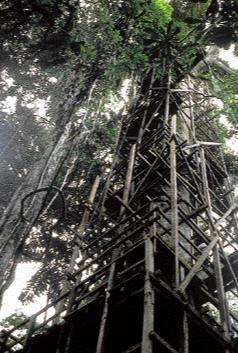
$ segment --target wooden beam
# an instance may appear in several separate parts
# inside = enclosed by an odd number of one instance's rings
[[[141,347],[141,343],[138,343],[132,346],[126,350],[121,353],[131,353],[135,351]]]
[[[153,330],[150,334],[151,337],[156,339],[159,342],[165,347],[166,347],[169,352],[174,353],[179,353],[178,351],[171,347],[172,346],[168,343],[159,335],[154,331]]]
[[[114,284],[114,280],[116,269],[116,261],[119,255],[121,250],[121,245],[113,249],[112,256],[112,263],[110,269],[108,280],[107,288],[105,297],[104,306],[102,314],[98,338],[97,342],[96,353],[104,353],[106,350],[106,343],[107,325],[110,307],[111,291]],[[133,170],[135,158],[136,148],[136,144],[132,144],[130,151],[130,155],[127,170],[125,183],[123,193],[123,204],[127,206],[130,192],[131,185],[133,174]],[[120,213],[121,217],[125,206],[122,206],[121,205]]]
[[[226,263],[228,267],[230,272],[233,279],[234,284],[236,288],[238,294],[238,281],[232,266],[230,262],[229,258],[226,254],[223,248],[223,246],[220,240],[219,241],[219,245],[221,250]]]
[[[151,173],[153,170],[155,166],[158,161],[158,158],[156,158],[149,168],[144,176],[140,182],[137,188],[134,193],[129,202],[131,204],[134,199],[143,185],[144,185],[148,177]]]
[[[188,274],[183,281],[177,288],[178,291],[183,294],[185,290],[191,281],[194,276],[201,268],[204,262],[207,258],[209,255],[209,254],[214,247],[217,243],[219,239],[219,235],[218,235],[216,236],[215,236],[206,248],[198,259],[196,263],[189,272]]]
[[[88,223],[90,213],[89,209],[85,208],[79,228],[77,231],[78,235],[75,240],[77,241],[73,249],[72,255],[70,261],[67,271],[70,275],[71,274],[73,273],[77,258],[79,257],[79,252],[82,248],[82,244],[83,242],[81,238],[82,237]],[[100,182],[100,177],[101,176],[97,175],[92,186],[88,199],[88,203],[93,204]],[[58,323],[60,318],[60,314],[63,310],[63,308],[65,304],[65,299],[63,299],[57,304],[56,308],[56,312],[60,313],[59,314],[58,316],[54,321],[55,325],[56,324]],[[62,289],[60,295],[64,295],[68,290],[68,281],[66,278],[63,282],[63,284]]]
[[[171,194],[171,232],[172,238],[174,242],[175,254],[175,286],[178,287],[180,281],[179,274],[179,237],[178,226],[179,228],[178,219],[178,200],[177,177],[177,164],[176,149],[177,149],[175,136],[176,132],[176,124],[177,120],[176,115],[173,115],[171,119],[171,131],[170,154],[170,172]]]
[[[123,193],[123,203],[126,205],[128,205],[128,201],[130,193],[131,181],[132,183],[133,169],[135,160],[136,148],[136,144],[133,144],[131,147],[130,153],[129,160],[126,177]],[[121,210],[122,213],[123,209],[123,207]]]
[[[220,257],[217,241],[216,240],[213,249],[214,260],[213,260],[216,282],[217,286],[217,290],[219,302],[219,306],[221,321],[222,326],[227,337],[229,337],[230,325],[229,313],[226,295],[224,290],[224,286],[221,268]],[[210,236],[213,237],[213,241],[215,239],[219,240],[219,232],[218,232],[213,218],[211,197],[210,196],[207,174],[206,160],[204,148],[200,148],[201,169],[202,173],[203,186],[205,199],[206,199],[208,206],[207,212],[209,224]]]
[[[152,70],[152,73],[150,78],[150,82],[146,95],[144,102],[145,102],[145,106],[139,130],[138,138],[137,139],[138,147],[141,145],[142,141],[142,139],[145,129],[146,120],[147,116],[148,108],[150,104],[150,99],[152,92],[151,88],[152,88],[153,85],[155,80],[155,76],[156,70],[155,65]]]
[[[96,353],[104,353],[105,351],[105,346],[106,330],[109,311],[111,292],[111,290],[113,286],[114,282],[114,278],[116,267],[116,261],[115,261],[119,253],[119,248],[116,248],[113,253],[112,258],[113,262],[111,266],[109,275],[107,288],[106,292],[104,305],[103,312],[101,317],[101,321],[100,326],[98,338],[96,350]]]
[[[218,228],[225,220],[233,211],[237,209],[237,205],[233,204],[221,218],[215,223],[215,227]]]
[[[170,104],[170,92],[171,80],[171,76],[170,69],[169,69],[167,85],[167,89],[165,105],[164,122],[164,124],[168,124],[169,116],[170,110],[169,112]]]
[[[182,321],[182,335],[183,333],[182,342],[182,346],[180,352],[183,353],[189,353],[189,332],[188,317],[187,313],[184,309]]]
[[[154,247],[153,240],[156,233],[156,222],[153,222],[150,231],[150,235],[146,238],[145,243],[145,267],[144,302],[144,312],[143,319],[142,342],[142,346],[141,353],[153,353],[153,343],[150,337],[150,332],[154,330],[154,315],[155,295],[153,285],[151,279],[151,274],[153,274],[155,269],[154,258]],[[156,217],[156,213],[157,207],[152,215],[154,219]],[[154,207],[153,201],[151,204],[152,211]]]
[[[212,326],[205,320],[202,318],[200,312],[196,309],[195,309],[193,304],[189,302],[176,293],[170,286],[159,277],[153,277],[155,284],[156,282],[155,290],[159,295],[163,295],[167,298],[169,297],[173,297],[176,301],[178,303],[185,309],[187,313],[189,318],[190,318],[204,330],[213,336],[214,339],[218,339],[220,343],[227,346],[231,343],[229,339],[225,336],[218,330]]]

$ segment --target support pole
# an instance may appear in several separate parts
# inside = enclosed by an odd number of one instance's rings
[[[89,196],[88,201],[87,201],[89,205],[92,205],[95,199],[96,195],[100,182],[100,176],[97,175],[96,177]],[[78,234],[82,236],[85,230],[88,223],[90,212],[90,210],[86,208],[83,214],[81,222],[78,230]],[[72,273],[74,269],[76,259],[78,258],[80,246],[79,246],[81,242],[79,238],[79,244],[75,245],[74,247],[72,256],[68,270],[68,272]]]
[[[230,324],[227,300],[225,295],[223,279],[222,275],[220,257],[218,244],[217,241],[213,249],[214,263],[214,268],[216,280],[217,287],[217,291],[219,303],[220,315],[221,319],[221,323],[223,327],[225,335],[229,338]],[[215,225],[215,221],[213,217],[211,197],[210,196],[206,164],[206,160],[204,148],[201,147],[200,150],[201,166],[204,194],[205,198],[208,205],[208,209],[207,210],[209,218],[209,227],[210,233],[213,239],[217,237],[219,241],[219,235],[216,229]]]
[[[186,308],[184,308],[182,315],[182,328],[180,345],[179,350],[180,353],[189,353],[189,331],[188,316],[186,310]],[[182,273],[181,278],[181,280],[184,280],[184,273]]]
[[[169,71],[167,85],[167,91],[166,96],[165,107],[164,124],[166,125],[168,124],[169,116],[170,99],[170,93],[171,79],[170,68]]]
[[[147,95],[145,98],[146,109],[144,111],[143,116],[140,127],[137,142],[138,146],[140,146],[142,141],[143,133],[144,135],[146,121],[148,108],[149,108],[149,100],[151,96],[152,92],[152,89],[155,78],[155,71],[156,71],[155,67],[153,67],[151,76],[150,80],[150,84],[148,88]]]
[[[172,347],[171,348],[170,344],[166,341],[159,335],[155,332],[151,332],[150,336],[160,343],[165,347],[168,352],[175,353],[180,353]]]
[[[177,176],[176,145],[176,141],[175,137],[177,129],[177,118],[175,114],[171,118],[171,130],[170,153],[170,172],[171,194],[171,235],[174,242],[175,254],[175,286],[177,287],[179,284],[179,242],[178,221],[178,207],[177,200],[178,196],[177,187]],[[169,70],[167,86],[167,90],[165,108],[165,115],[164,120],[165,124],[168,124],[170,111],[169,109],[170,105],[170,95],[171,77],[170,70]]]
[[[153,332],[154,328],[154,315],[155,295],[153,285],[151,281],[151,277],[150,275],[154,273],[155,268],[154,263],[154,251],[153,238],[156,234],[156,223],[153,223],[151,227],[150,234],[145,241],[145,274],[144,297],[144,310],[143,325],[142,344],[142,348],[141,353],[153,353],[153,342],[150,336],[151,332]],[[154,208],[153,202],[151,205],[152,209]],[[153,213],[153,217],[155,216]]]
[[[78,240],[77,245],[74,246],[73,251],[68,269],[67,268],[68,273],[72,274],[74,270],[74,267],[76,263],[76,259],[79,257],[79,253],[80,239],[75,239]],[[97,175],[93,184],[90,194],[88,198],[88,203],[91,204],[94,202],[96,195],[100,182],[100,176]],[[90,211],[87,209],[85,209],[82,218],[79,228],[78,233],[79,235],[83,235],[83,234],[85,230],[89,219]],[[65,298],[58,303],[58,304],[56,308],[56,312],[60,314],[63,310],[63,309],[65,302]],[[60,295],[64,295],[68,290],[68,282],[65,278]],[[59,320],[59,315],[54,322],[56,324]]]
[[[194,276],[201,268],[203,264],[209,255],[209,254],[213,249],[217,243],[219,239],[219,237],[217,234],[212,240],[203,252],[193,267],[189,272],[186,277],[183,281],[177,288],[178,291],[183,294],[189,284]]]
[[[135,160],[136,148],[136,144],[133,144],[131,147],[129,158],[128,168],[127,170],[126,179],[123,192],[123,203],[127,205],[128,205],[129,196],[130,194],[130,190],[132,178],[134,164]],[[120,217],[124,211],[124,207],[122,205],[120,212]]]
[[[110,304],[111,290],[113,286],[116,266],[116,262],[114,261],[111,266],[109,274],[108,282],[107,286],[105,299],[103,311],[101,319],[100,327],[97,344],[96,351],[96,353],[103,353],[105,352],[106,334],[106,328],[108,319],[109,309]],[[118,255],[118,248],[113,251],[113,260],[117,260],[116,259]]]
[[[171,131],[170,154],[170,166],[171,198],[171,232],[172,238],[174,242],[175,256],[175,286],[178,287],[180,282],[179,269],[179,248],[178,215],[178,201],[177,178],[177,170],[176,147],[176,141],[175,137],[176,131],[176,115],[173,115],[171,119]]]
[[[182,348],[181,353],[189,353],[189,329],[187,313],[188,312],[184,311],[183,316],[183,344]]]
[[[120,252],[120,247],[115,248],[112,254],[112,260],[113,262],[110,268],[106,293],[104,305],[100,326],[97,344],[96,353],[105,353],[106,347],[106,334],[110,303],[111,294],[111,290],[114,284],[114,280],[116,268],[116,260]],[[133,169],[135,160],[136,148],[136,144],[133,144],[131,147],[125,182],[123,193],[123,202],[127,207],[129,198],[133,174]],[[122,204],[120,211],[120,216],[122,216],[124,211],[124,207]]]
[[[187,79],[188,93],[188,100],[190,113],[190,117],[191,121],[190,120],[191,134],[191,139],[194,143],[196,134],[195,127],[195,120],[193,106],[193,101],[191,95],[191,93],[192,85],[191,80],[189,75]]]

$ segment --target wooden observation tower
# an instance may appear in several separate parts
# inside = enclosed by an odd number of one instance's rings
[[[136,100],[124,120],[111,171],[103,181],[98,175],[92,188],[77,237],[70,266],[70,282],[62,284],[62,295],[20,326],[26,325],[27,333],[18,338],[16,334],[18,328],[4,333],[2,352],[48,353],[237,353],[238,317],[233,308],[238,295],[238,252],[236,210],[216,126],[217,121],[210,113],[211,109],[204,88],[198,89],[191,78],[184,78],[182,83],[175,85],[169,77],[162,86],[156,75],[156,69],[152,68],[144,77]],[[56,313],[47,317],[43,323],[37,323],[37,317],[52,306],[56,308]],[[75,259],[80,257],[75,271]]]

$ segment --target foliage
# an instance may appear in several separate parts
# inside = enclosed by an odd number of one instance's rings
[[[0,323],[1,330],[9,331],[10,330],[21,324],[28,318],[24,313],[18,311],[3,319]],[[4,342],[5,336],[3,332],[2,331],[0,335],[0,339],[1,349],[6,353],[10,353],[10,350],[12,353],[12,350],[5,348]],[[21,326],[18,330],[14,332],[14,336],[15,338],[19,338],[24,334],[26,334],[26,328],[25,326]],[[15,342],[12,338],[8,338],[8,344],[15,343]],[[20,349],[21,348],[20,344],[18,348],[18,345],[14,348]]]
[[[211,73],[207,74],[206,77],[210,82],[212,88],[217,96],[223,103],[223,108],[218,109],[218,113],[226,115],[229,121],[233,127],[233,133],[237,132],[238,116],[238,98],[237,94],[238,90],[238,70],[234,70],[230,73],[222,76],[218,73],[215,75]]]
[[[16,312],[5,318],[0,323],[2,327],[4,327],[5,330],[8,330],[19,325],[27,319],[27,317],[24,313],[20,312]]]
[[[0,42],[5,60],[1,61],[1,69],[12,75],[15,84],[6,90],[0,99],[3,103],[10,93],[18,98],[17,110],[13,113],[6,113],[1,105],[3,117],[1,124],[2,132],[1,148],[5,148],[8,138],[13,144],[6,148],[5,160],[1,162],[3,187],[1,191],[2,206],[4,209],[9,198],[9,184],[13,193],[45,149],[48,140],[56,137],[64,126],[67,119],[71,120],[73,127],[72,139],[85,130],[85,141],[74,144],[74,150],[65,161],[54,183],[64,190],[68,211],[67,224],[61,224],[53,232],[49,231],[53,221],[58,216],[59,206],[56,199],[46,213],[42,215],[25,243],[21,260],[32,261],[42,259],[42,272],[38,271],[28,284],[21,297],[23,301],[32,301],[37,294],[46,293],[52,298],[60,292],[59,279],[63,279],[74,243],[74,235],[65,229],[65,225],[77,228],[84,209],[84,204],[95,176],[110,167],[110,162],[122,117],[108,108],[111,94],[119,91],[123,79],[134,77],[139,84],[147,68],[155,65],[159,84],[167,79],[167,60],[173,64],[172,76],[175,83],[194,65],[198,57],[197,44],[203,45],[200,34],[205,27],[205,20],[208,3],[195,4],[190,1],[143,0],[117,1],[92,0],[85,2],[73,0],[30,0],[26,1],[4,0],[0,6],[0,18],[2,22]],[[36,118],[34,110],[31,106],[38,98],[48,100],[46,123]],[[31,93],[34,97],[23,106],[23,98]],[[54,78],[60,80],[57,84],[48,78]],[[92,97],[86,101],[90,91]]]
[[[238,170],[238,155],[236,154],[234,154],[234,152],[228,149],[226,149],[224,155],[224,157],[226,165],[230,178],[233,179],[234,183],[232,183],[233,185],[237,184]]]
[[[110,61],[105,73],[110,79],[110,81],[117,83],[134,71],[140,72],[146,68],[154,54],[156,50],[158,51],[166,29],[171,19],[172,8],[166,0],[153,0],[149,3],[142,0],[133,0],[130,4],[126,4],[125,8],[120,7],[121,12],[121,18],[119,22],[118,17],[118,13],[106,16],[107,12],[104,8],[97,9],[97,17],[99,22],[100,28],[103,28],[103,33],[100,33],[99,37],[102,42],[99,45],[98,36],[90,41],[90,45],[86,47],[86,60],[92,62],[100,53],[101,48],[103,48],[103,57],[114,54],[114,58]],[[125,23],[128,29],[125,33]],[[122,25],[119,31],[118,26],[119,24]],[[85,54],[85,47],[83,46],[83,51]]]
[[[157,28],[164,28],[172,19],[172,15],[173,9],[172,7],[167,0],[152,0],[150,5],[149,6],[148,16],[148,20],[152,22],[157,23]]]
[[[235,70],[228,74],[222,77],[222,93],[220,89],[224,103],[224,110],[225,112],[228,116],[231,123],[236,127],[238,126],[238,70]]]
[[[238,101],[237,97],[238,83],[238,70],[234,70],[230,73],[225,74],[215,68],[210,67],[209,72],[202,73],[201,78],[206,82],[208,89],[208,94],[212,95],[216,100],[212,103],[212,108],[208,115],[216,121],[219,139],[225,146],[227,141],[231,138],[237,137],[238,129],[237,130],[238,118]],[[238,162],[237,164],[238,157],[236,153],[227,147],[224,150],[224,158],[230,179],[233,185],[237,185],[238,167]]]

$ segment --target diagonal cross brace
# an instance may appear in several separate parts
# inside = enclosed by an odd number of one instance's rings
[[[203,264],[207,258],[210,252],[214,247],[218,241],[219,239],[219,235],[216,235],[209,244],[201,255],[198,259],[196,263],[189,272],[188,274],[181,284],[177,287],[177,291],[178,291],[183,294],[185,290],[191,281],[194,276],[200,269]]]
[[[232,212],[237,210],[237,205],[235,204],[233,205],[232,205],[222,217],[215,223],[215,227],[218,228],[225,220]]]

